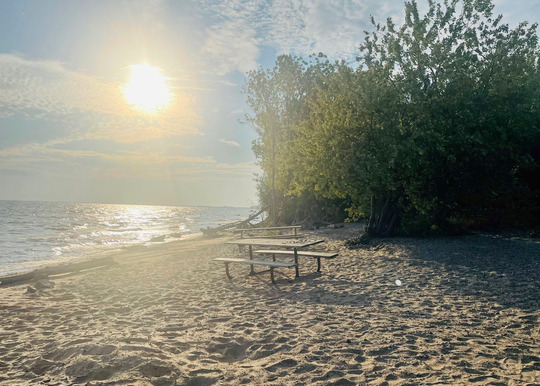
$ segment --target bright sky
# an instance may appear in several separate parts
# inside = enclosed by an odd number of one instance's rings
[[[352,59],[369,23],[370,14],[383,23],[388,15],[399,21],[403,16],[403,1],[396,0],[97,0],[0,0],[0,199],[9,199],[176,205],[249,206],[257,203],[254,175],[257,169],[250,145],[256,136],[251,127],[239,123],[246,108],[242,90],[245,72],[261,66],[270,67],[281,52],[305,55],[321,51],[332,57]],[[495,13],[504,15],[504,21],[514,26],[520,21],[539,21],[540,0],[495,0]]]

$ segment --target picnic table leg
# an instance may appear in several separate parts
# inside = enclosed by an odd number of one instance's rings
[[[229,271],[229,264],[230,263],[226,262],[225,263],[226,274],[229,280],[232,280],[232,278]]]
[[[252,245],[249,245],[249,256],[250,260],[253,260],[253,252]],[[254,266],[252,265],[250,265],[250,274],[248,275],[255,275]]]
[[[294,256],[295,266],[296,278],[300,277],[299,276],[298,258],[297,248],[294,248]]]
[[[270,267],[270,270],[271,280],[273,284],[277,284],[274,277],[274,268],[272,267]]]
[[[321,270],[321,264],[320,259],[321,261],[320,257],[317,257],[317,272],[320,272]]]

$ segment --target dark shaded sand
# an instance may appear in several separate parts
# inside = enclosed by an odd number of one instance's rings
[[[0,385],[49,384],[231,385],[246,384],[273,385],[434,384],[523,385],[540,383],[540,242],[533,240],[475,236],[434,239],[392,239],[370,249],[348,250],[343,241],[357,234],[356,228],[318,230],[316,235],[329,240],[320,247],[341,253],[337,259],[322,262],[323,274],[315,274],[316,260],[301,259],[301,278],[293,281],[294,270],[276,270],[278,285],[271,285],[268,272],[248,277],[249,266],[232,266],[233,282],[226,281],[223,265],[210,261],[214,258],[238,255],[237,247],[222,245],[226,238],[192,240],[148,248],[140,248],[114,255],[116,265],[50,279],[56,286],[27,293],[27,284],[0,287]]]

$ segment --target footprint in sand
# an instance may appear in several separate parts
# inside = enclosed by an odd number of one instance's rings
[[[49,372],[56,367],[60,365],[59,363],[53,362],[42,358],[38,358],[40,359],[35,360],[33,364],[30,367],[30,371],[37,375],[43,375]]]
[[[247,346],[246,344],[241,345],[241,344],[234,343],[227,348],[223,354],[223,360],[227,362],[233,362],[241,360],[245,357],[245,354]]]
[[[214,385],[217,383],[218,379],[217,377],[196,376],[192,378],[191,378],[183,383],[182,384],[186,386],[207,386]]]
[[[165,362],[159,361],[152,361],[143,364],[136,369],[143,375],[150,378],[155,377],[162,377],[170,374],[175,370],[172,366]]]
[[[95,370],[99,366],[95,361],[88,359],[83,359],[85,360],[80,360],[67,367],[65,372],[67,376],[78,378],[79,380],[83,380],[85,378]]]
[[[280,369],[284,368],[288,368],[297,366],[298,362],[296,360],[292,359],[285,359],[283,360],[267,367],[266,368],[267,371],[274,372]]]
[[[295,368],[294,373],[297,374],[301,374],[310,372],[314,371],[317,367],[316,365],[312,364],[303,364]]]
[[[228,363],[236,362],[242,360],[246,357],[246,353],[247,349],[251,346],[251,342],[244,342],[243,340],[231,342],[224,338],[214,338],[215,341],[222,342],[220,343],[214,343],[209,345],[206,349],[207,352],[212,354],[216,353],[221,354],[221,357],[214,359],[224,362],[230,362]]]

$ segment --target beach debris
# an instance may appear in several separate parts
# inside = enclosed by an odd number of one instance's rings
[[[336,229],[345,227],[343,223],[337,223],[335,224],[331,224],[327,226],[327,228]]]
[[[402,286],[402,283],[398,278],[395,282],[396,285],[398,286]]]
[[[37,292],[37,289],[31,286],[27,286],[26,291],[27,293],[32,294]]]
[[[51,282],[49,279],[45,278],[46,279],[41,279],[36,282],[34,286],[38,290],[54,288],[54,282]]]
[[[361,235],[361,236],[350,239],[346,241],[345,240],[345,245],[348,249],[352,249],[369,248],[371,244],[371,239],[367,233],[365,233]]]
[[[58,275],[82,271],[85,270],[115,265],[114,259],[110,256],[104,256],[106,257],[95,258],[78,262],[73,262],[47,267],[27,273],[3,277],[0,282],[1,286],[16,284],[33,281],[38,281],[44,278],[46,279],[49,275]]]
[[[26,289],[26,293],[30,294],[34,294],[35,293],[40,292],[43,290],[50,289],[54,287],[54,283],[48,280],[50,279],[47,278],[42,278],[37,280],[32,284],[27,286]]]
[[[218,232],[222,232],[231,228],[235,228],[245,226],[247,225],[262,213],[265,211],[261,210],[256,213],[249,216],[248,219],[231,223],[226,224],[213,228],[207,227],[206,229],[202,228],[200,230],[204,236],[211,237],[215,237]]]

